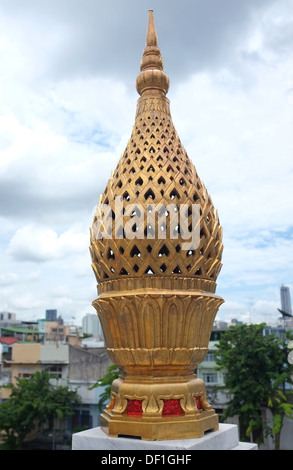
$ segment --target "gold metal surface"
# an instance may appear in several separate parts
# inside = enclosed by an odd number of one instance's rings
[[[172,121],[169,102],[166,94],[169,88],[169,79],[163,70],[163,62],[158,44],[152,11],[150,9],[146,44],[136,85],[139,95],[134,127],[127,146],[101,197],[91,230],[91,253],[93,269],[98,283],[98,298],[93,303],[101,322],[108,352],[113,362],[121,366],[121,376],[113,382],[110,403],[101,415],[101,428],[111,436],[128,435],[150,440],[202,437],[206,430],[218,429],[218,417],[207,401],[204,382],[193,373],[205,356],[214,319],[223,299],[215,294],[217,277],[221,268],[222,244],[222,229],[213,203],[180,141]],[[184,250],[182,226],[176,237],[172,231],[174,226],[170,207],[181,207],[188,208],[187,216],[189,223],[193,222],[191,206],[200,204],[200,226],[198,246]],[[138,217],[138,212],[148,213],[150,205],[168,208],[163,227],[158,217],[152,219],[151,228],[147,217]],[[105,207],[111,208],[110,217],[105,220]]]

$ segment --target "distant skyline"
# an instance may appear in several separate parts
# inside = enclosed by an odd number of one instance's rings
[[[138,95],[134,87],[144,47],[149,8],[153,9],[159,44],[170,83],[169,97],[173,121],[182,143],[213,200],[223,227],[223,266],[217,281],[217,293],[225,299],[215,319],[227,321],[236,318],[241,321],[276,322],[279,316],[281,284],[293,288],[293,0],[247,0],[241,3],[230,0],[167,0],[153,0],[151,6],[147,0],[109,0],[105,2],[98,0],[11,0],[0,2],[0,278],[0,311],[15,312],[19,320],[34,320],[44,316],[46,310],[55,309],[67,323],[73,318],[79,323],[86,313],[96,313],[90,303],[98,296],[89,253],[89,229],[97,202],[126,145],[133,126]]]

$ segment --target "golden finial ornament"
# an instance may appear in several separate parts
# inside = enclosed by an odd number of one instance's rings
[[[221,268],[222,244],[222,229],[210,196],[198,175],[181,142],[173,124],[168,97],[169,79],[164,71],[152,11],[150,9],[146,41],[136,86],[139,95],[134,126],[126,148],[101,197],[92,223],[90,248],[93,269],[97,280],[98,297],[93,303],[100,319],[109,356],[121,369],[121,376],[112,383],[111,401],[100,417],[101,428],[111,436],[127,435],[149,440],[179,439],[202,437],[206,430],[218,430],[218,416],[208,402],[204,382],[195,375],[196,368],[206,355],[214,319],[223,299],[215,294],[217,277]]]

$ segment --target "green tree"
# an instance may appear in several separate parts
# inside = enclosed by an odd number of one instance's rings
[[[111,390],[112,382],[117,378],[118,378],[121,372],[120,368],[115,364],[113,364],[108,367],[107,371],[104,376],[100,379],[93,385],[90,388],[90,390],[100,387],[105,387],[103,392],[101,393],[100,398],[98,404],[98,408],[101,413],[104,407],[110,399]]]
[[[11,384],[4,386],[12,391],[8,400],[0,404],[0,430],[5,449],[21,449],[25,439],[36,427],[42,424],[46,424],[49,430],[53,430],[55,418],[65,418],[73,414],[72,406],[80,402],[80,398],[77,393],[64,386],[55,386],[49,381],[52,377],[46,370],[35,372],[30,379],[17,379],[16,385]]]
[[[272,334],[264,335],[265,323],[255,325],[244,325],[231,327],[222,335],[218,345],[217,356],[217,370],[223,369],[226,373],[225,385],[221,387],[227,390],[231,398],[225,411],[223,418],[239,415],[240,431],[245,430],[245,436],[241,436],[242,439],[248,438],[250,434],[256,431],[260,433],[260,438],[255,439],[258,443],[262,442],[264,434],[269,432],[275,437],[275,448],[278,449],[280,444],[280,435],[284,417],[288,416],[292,417],[293,404],[289,402],[292,395],[291,387],[292,383],[293,365],[288,362],[288,351],[287,347],[288,339],[292,338],[292,333],[288,334],[285,341]],[[262,412],[263,408],[270,408],[273,418],[273,426],[263,423]]]

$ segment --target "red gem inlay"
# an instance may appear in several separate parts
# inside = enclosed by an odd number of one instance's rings
[[[142,400],[128,400],[127,413],[128,415],[137,416],[142,416]]]
[[[199,396],[198,396],[196,397],[195,397],[197,409],[200,410],[204,409],[202,407],[201,400]]]
[[[164,400],[164,405],[163,409],[162,416],[175,416],[182,415],[184,414],[182,408],[181,408],[179,399],[171,399],[169,400]]]

